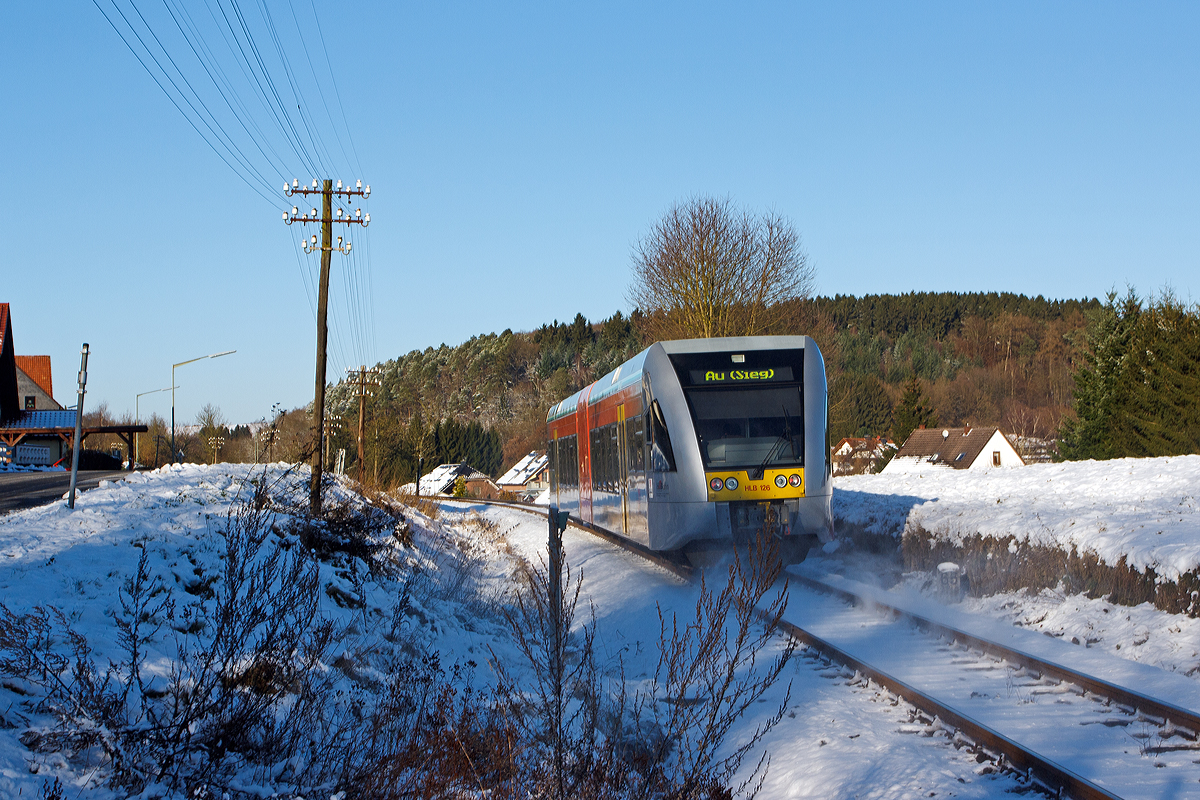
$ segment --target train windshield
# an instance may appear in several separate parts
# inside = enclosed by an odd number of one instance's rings
[[[800,386],[794,384],[774,386],[691,388],[685,389],[693,414],[705,468],[726,469],[803,465],[803,414]]]

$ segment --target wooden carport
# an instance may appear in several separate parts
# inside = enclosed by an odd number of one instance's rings
[[[57,437],[69,448],[74,449],[75,428],[74,423],[75,411],[35,411],[25,413],[10,422],[0,424],[0,439],[13,450],[19,444],[27,438],[43,439]],[[81,430],[81,444],[91,434],[113,434],[126,443],[131,472],[133,468],[134,438],[136,434],[149,431],[147,425],[102,425],[100,426],[84,426]]]

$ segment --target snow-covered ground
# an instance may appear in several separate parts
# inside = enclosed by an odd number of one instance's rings
[[[800,650],[788,665],[781,681],[761,700],[759,713],[747,716],[729,738],[737,742],[779,707],[790,689],[782,722],[770,732],[762,744],[771,761],[761,798],[923,798],[947,795],[968,798],[1002,797],[1020,787],[1009,775],[992,775],[990,766],[979,764],[971,752],[955,749],[948,733],[914,721],[911,707],[851,672],[822,661],[809,651]],[[693,619],[698,588],[635,556],[581,531],[569,529],[562,539],[569,563],[582,572],[583,599],[594,608],[598,647],[608,668],[620,657],[626,677],[635,683],[653,674],[658,658],[659,610],[682,621]],[[518,510],[478,506],[471,510],[498,520],[513,551],[534,562],[546,554],[547,523]]]
[[[832,508],[839,523],[858,526],[871,533],[899,539],[909,524],[955,541],[974,533],[1095,552],[1105,563],[1116,564],[1123,555],[1131,565],[1152,566],[1164,578],[1195,570],[1200,558],[1200,455],[1180,457],[1044,464],[974,473],[937,468],[918,474],[836,477]],[[1059,589],[1025,590],[965,598],[958,609],[1116,655],[1200,680],[1200,620],[1163,612],[1146,603],[1131,608]],[[931,574],[901,574],[897,564],[841,550],[822,562],[812,559],[807,567],[893,588],[902,595],[930,590]]]
[[[99,668],[125,657],[115,620],[122,618],[121,590],[127,590],[144,551],[152,580],[162,582],[162,597],[176,601],[175,621],[186,606],[201,614],[208,587],[219,590],[226,547],[221,533],[232,503],[246,496],[253,469],[238,465],[187,465],[139,475],[80,494],[74,513],[62,502],[0,517],[0,599],[11,612],[24,613],[38,605],[57,608],[74,631],[86,637]],[[406,510],[414,544],[394,550],[401,573],[389,577],[356,571],[346,559],[320,563],[320,617],[334,622],[339,634],[322,667],[348,696],[385,681],[407,647],[439,652],[443,666],[462,666],[468,682],[485,689],[494,679],[489,659],[498,658],[519,678],[523,667],[505,624],[496,611],[496,600],[511,590],[520,558],[536,563],[545,550],[546,522],[518,510],[471,508],[446,503],[438,521]],[[1013,775],[995,774],[966,750],[955,749],[947,733],[913,719],[912,710],[877,688],[800,650],[786,667],[782,679],[729,734],[729,747],[742,740],[787,699],[784,717],[761,744],[772,760],[760,798],[908,798],[937,796],[998,797],[1021,787]],[[646,687],[658,661],[659,614],[692,620],[698,588],[584,533],[569,530],[563,539],[568,561],[583,580],[581,607],[594,611],[600,669],[612,679],[623,674],[633,690]],[[67,797],[124,797],[108,785],[104,761],[50,748],[35,751],[27,730],[50,731],[54,720],[37,705],[38,691],[27,682],[5,675],[0,691],[0,797],[34,797],[55,777],[63,782]],[[244,764],[225,780],[238,797],[288,796],[291,762],[269,766]],[[149,640],[145,680],[162,685],[187,638],[174,621]],[[306,486],[304,473],[286,477],[280,464],[265,470],[280,492],[302,502]],[[276,521],[279,541],[292,541],[282,511]],[[335,486],[333,500],[354,502],[345,489]],[[162,796],[161,786],[150,784],[141,796]],[[780,639],[767,648],[774,653],[784,646]],[[61,630],[52,644],[65,647]]]
[[[1012,536],[1018,541],[1095,554],[1104,563],[1114,567],[1124,556],[1128,565],[1140,570],[1153,567],[1161,579],[1174,580],[1200,565],[1200,455],[1174,457],[1042,464],[977,472],[934,467],[922,472],[841,477],[834,479],[833,510],[836,519],[879,535],[900,537],[906,529],[921,528],[933,535],[956,543],[973,534],[1001,538]]]
[[[149,570],[180,608],[203,603],[207,587],[220,587],[227,514],[262,469],[239,465],[185,465],[144,473],[81,494],[73,513],[61,502],[0,517],[0,602],[16,614],[51,605],[87,639],[99,667],[124,658],[115,620],[122,616],[121,593],[146,552]],[[437,651],[444,667],[462,666],[468,683],[485,690],[494,683],[493,657],[519,677],[523,664],[498,609],[513,588],[520,561],[536,563],[545,555],[546,523],[525,511],[445,502],[436,521],[411,510],[403,511],[414,540],[408,548],[389,543],[399,571],[391,576],[365,573],[365,565],[341,558],[320,563],[320,618],[332,621],[340,633],[324,664],[339,690],[361,693],[382,682],[411,649]],[[918,722],[904,703],[801,650],[786,667],[782,679],[730,733],[732,747],[787,700],[783,719],[760,744],[771,763],[760,798],[999,797],[1022,787],[954,746],[948,733]],[[1040,518],[1050,531],[1096,530],[1136,544],[1154,536],[1139,552],[1180,565],[1181,525],[1196,525],[1196,505],[1185,485],[1200,485],[1200,457],[1141,463],[1049,465],[971,476],[973,487],[957,475],[838,478],[834,502],[838,515],[898,536],[910,514],[920,512],[926,529],[937,530],[937,520],[967,519],[1000,534],[993,506],[1003,506],[1012,528]],[[658,662],[659,614],[692,620],[699,589],[588,534],[572,530],[563,536],[567,559],[582,580],[581,608],[594,615],[599,668],[613,681],[623,674],[631,691],[646,690]],[[968,599],[955,612],[1010,623],[1196,679],[1200,674],[1200,621],[1048,591]],[[0,686],[0,797],[35,797],[49,779],[61,778],[71,797],[116,797],[100,760],[26,747],[21,738],[29,729],[51,729],[53,719],[35,708],[36,691],[6,675]],[[245,764],[227,783],[248,798],[288,791],[287,772]],[[165,682],[186,638],[167,624],[150,644],[147,680]],[[884,570],[842,548],[805,566],[862,578]],[[307,486],[305,472],[285,476],[283,464],[264,471],[280,493],[302,505]],[[1143,513],[1109,487],[1123,475],[1133,475]],[[916,597],[926,577],[910,573],[895,587]],[[360,502],[344,486],[334,486],[333,502]],[[287,513],[279,512],[280,541],[289,541]],[[1099,531],[1100,520],[1113,511],[1118,522]],[[1149,531],[1155,524],[1176,526],[1168,534]]]

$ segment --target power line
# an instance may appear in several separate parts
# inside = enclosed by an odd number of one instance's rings
[[[258,187],[254,185],[246,175],[231,163],[228,157],[218,149],[216,145],[199,128],[191,116],[181,107],[179,103],[133,46],[114,22],[99,4],[98,0],[93,0],[93,2],[119,37],[164,94],[201,138],[226,165],[251,189],[270,204],[275,205],[278,203]],[[147,54],[154,61],[153,55],[147,48]],[[163,71],[164,77],[171,81],[170,76]],[[130,28],[131,32],[137,37],[137,32]],[[161,69],[161,65],[155,60],[156,65]]]

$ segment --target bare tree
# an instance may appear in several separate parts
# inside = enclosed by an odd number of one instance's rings
[[[675,205],[633,246],[633,281],[628,291],[628,300],[648,315],[648,334],[657,339],[758,335],[786,331],[801,301],[811,296],[816,273],[801,245],[800,237],[791,222],[773,211],[760,215],[734,207],[730,200],[698,195]]]
[[[204,405],[197,414],[196,419],[197,424],[201,426],[201,435],[209,435],[210,433],[223,431],[227,425],[227,421],[219,407],[213,404],[209,403]]]

